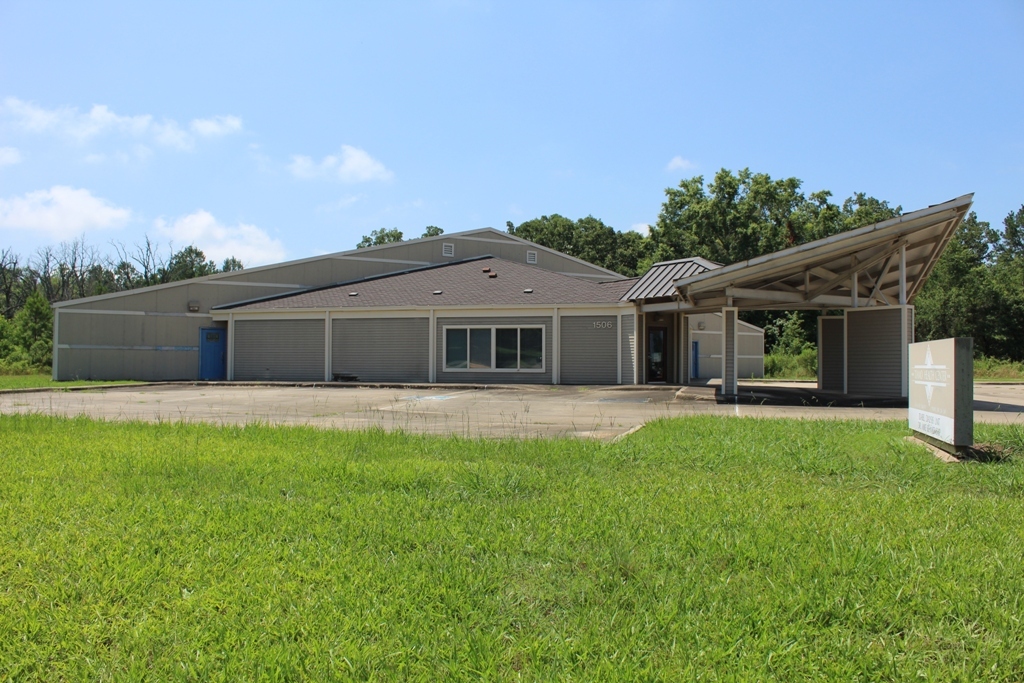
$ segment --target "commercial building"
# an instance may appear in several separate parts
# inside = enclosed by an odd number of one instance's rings
[[[819,389],[852,395],[907,396],[907,344],[913,341],[913,300],[971,205],[972,194],[946,203],[726,267],[696,257],[656,264],[640,278],[629,278],[497,230],[485,229],[391,244],[55,304],[53,377],[59,379],[219,380],[589,384],[687,383],[721,376],[723,395],[737,394],[739,379],[763,375],[763,331],[738,319],[740,310],[819,310]]]
[[[636,303],[623,295],[638,281],[490,228],[356,250],[55,304],[53,377],[59,379],[221,380],[614,384],[685,381],[669,345],[677,339],[652,324],[652,339],[667,346],[661,350],[641,339],[642,357],[638,354]],[[719,316],[713,313],[691,320],[708,337],[700,352],[705,369],[694,377],[714,377]],[[760,374],[763,360],[759,354],[751,364],[751,374]],[[757,328],[753,329],[758,353],[764,344]]]

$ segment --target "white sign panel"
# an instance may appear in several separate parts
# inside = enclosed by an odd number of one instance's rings
[[[973,365],[971,355],[972,340],[968,338],[952,338],[909,345],[909,387],[908,420],[911,429],[931,438],[956,446],[971,446],[973,439]]]

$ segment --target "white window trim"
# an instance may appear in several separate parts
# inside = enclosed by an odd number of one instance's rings
[[[455,373],[528,373],[537,374],[546,372],[546,325],[518,325],[513,324],[509,325],[442,325],[442,358],[441,371]],[[521,368],[496,368],[496,329],[539,329],[541,333],[541,357],[542,363],[540,368],[525,369]],[[486,329],[491,331],[491,368],[448,368],[447,363],[447,333],[448,329],[459,330],[467,330],[467,337],[471,329]],[[467,345],[467,366],[469,349]],[[522,359],[516,359],[518,363]],[[521,348],[518,355],[521,355]]]

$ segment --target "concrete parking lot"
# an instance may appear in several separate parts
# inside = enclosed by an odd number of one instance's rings
[[[697,414],[717,414],[735,416],[834,419],[906,420],[906,409],[870,408],[820,408],[785,406],[723,405],[712,401],[712,388],[677,392],[678,387],[588,387],[560,386],[480,388],[424,386],[401,388],[336,386],[166,384],[78,391],[31,391],[0,394],[0,413],[38,413],[69,416],[80,415],[109,420],[190,421],[225,425],[256,423],[311,426],[336,429],[400,429],[420,433],[519,438],[563,436],[610,439],[655,418]],[[1024,424],[1024,385],[975,385],[975,421]]]

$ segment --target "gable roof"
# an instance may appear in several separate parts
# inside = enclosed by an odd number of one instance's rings
[[[614,282],[599,283],[557,273],[534,266],[487,256],[355,280],[295,293],[274,296],[251,302],[221,306],[213,310],[252,311],[278,311],[312,309],[357,309],[394,307],[513,306],[582,304],[618,304],[625,285]]]
[[[672,296],[677,292],[673,282],[680,279],[700,274],[721,267],[721,265],[699,257],[686,258],[656,263],[624,294],[624,300],[635,301],[641,299],[663,298]]]
[[[59,308],[86,303],[136,295],[140,293],[181,287],[201,283],[239,280],[248,283],[271,283],[278,285],[283,283],[273,277],[274,271],[311,263],[335,259],[346,260],[376,260],[383,257],[390,250],[404,249],[418,244],[461,239],[510,245],[521,245],[530,249],[552,254],[592,270],[593,274],[576,273],[575,276],[591,278],[597,281],[622,278],[621,274],[491,227],[485,227],[435,236],[409,239],[404,241],[347,250],[247,268],[188,279],[53,303],[51,308]],[[288,283],[295,291],[304,291],[308,283]]]

